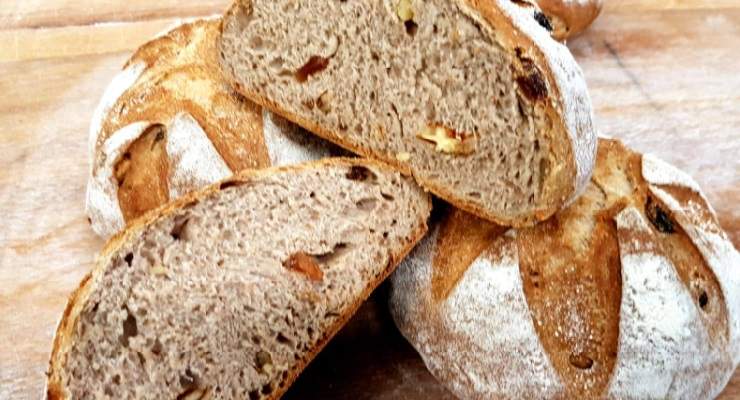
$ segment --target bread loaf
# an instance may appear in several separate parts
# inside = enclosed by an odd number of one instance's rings
[[[537,0],[538,4],[544,13],[548,18],[552,28],[553,37],[559,40],[564,40],[579,34],[591,25],[600,13],[603,5],[603,0]]]
[[[126,224],[144,213],[184,194],[227,177],[240,170],[292,163],[329,156],[332,148],[279,117],[266,113],[234,91],[224,79],[217,62],[216,43],[220,18],[186,23],[142,46],[131,58],[107,89],[94,115],[90,130],[90,157],[92,165],[87,194],[87,210],[93,229],[103,237],[109,237],[122,229]]]
[[[650,155],[639,155],[613,140],[600,141],[595,172],[585,194],[572,205],[536,227],[509,231],[451,208],[391,278],[391,310],[398,327],[423,358],[430,371],[460,399],[710,399],[720,394],[740,360],[740,256],[717,222],[717,218],[696,183],[684,173]]]
[[[257,171],[245,171],[232,179],[185,196],[144,216],[108,243],[91,274],[85,278],[68,303],[54,341],[48,381],[48,399],[134,398],[139,399],[278,399],[303,368],[352,315],[362,301],[388,275],[425,232],[431,206],[428,196],[410,179],[377,162],[355,159],[329,159],[310,164]]]
[[[462,209],[505,225],[530,225],[553,214],[583,189],[591,173],[596,144],[590,101],[583,75],[567,48],[552,39],[540,11],[525,2],[505,0],[353,0],[338,2],[322,2],[275,0],[237,0],[224,18],[220,44],[222,67],[245,96],[314,133],[363,156],[381,159],[414,176],[425,188]]]

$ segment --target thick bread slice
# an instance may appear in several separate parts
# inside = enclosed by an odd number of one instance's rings
[[[420,353],[431,372],[461,399],[712,399],[722,391],[740,361],[740,255],[717,222],[717,218],[695,182],[684,173],[650,155],[636,154],[617,141],[601,140],[596,168],[586,192],[572,205],[534,228],[505,230],[458,210],[451,210],[391,277],[391,311],[398,328]]]
[[[192,399],[216,398],[277,399],[305,366],[348,319],[372,290],[389,274],[426,231],[426,220],[432,207],[428,195],[408,178],[380,163],[356,159],[329,159],[309,164],[245,172],[229,180],[184,197],[143,217],[109,243],[89,276],[85,278],[68,303],[56,335],[50,363],[48,394],[49,399],[113,398]]]
[[[216,40],[219,35],[220,19],[190,21],[178,26],[140,47],[108,87],[95,112],[90,129],[90,150],[91,170],[88,184],[86,209],[93,229],[106,239],[124,228],[126,224],[148,211],[193,190],[218,181],[246,168],[260,168],[326,157],[336,152],[333,147],[280,118],[268,113],[233,90],[222,74],[217,61]]]
[[[599,15],[603,6],[603,0],[536,0],[537,3],[548,18],[550,25],[551,23],[553,37],[559,40],[564,40],[578,35],[588,28]]]
[[[220,44],[222,67],[246,97],[327,139],[364,156],[381,159],[412,175],[426,188],[460,208],[504,225],[530,225],[553,214],[584,187],[591,173],[596,141],[592,119],[592,108],[583,75],[566,47],[552,39],[542,25],[541,11],[527,3],[504,0],[354,0],[342,1],[238,0],[224,17]]]

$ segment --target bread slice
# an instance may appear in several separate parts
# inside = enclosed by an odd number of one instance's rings
[[[592,170],[596,139],[593,126],[591,104],[582,72],[564,46],[552,39],[549,32],[541,26],[541,11],[525,2],[505,0],[350,0],[346,1],[238,0],[224,17],[220,45],[223,70],[232,77],[238,90],[247,97],[324,138],[364,156],[383,160],[412,175],[427,189],[460,208],[504,225],[530,225],[553,214],[584,187]]]
[[[219,68],[216,43],[220,30],[220,18],[185,22],[142,45],[126,63],[122,71],[114,78],[102,97],[92,119],[90,130],[90,153],[91,167],[86,198],[86,209],[93,230],[105,238],[112,236],[142,214],[184,194],[225,178],[240,170],[293,163],[330,156],[337,153],[336,148],[277,116],[267,113],[235,91],[224,77]]]
[[[411,180],[379,162],[355,159],[329,159],[291,167],[244,172],[237,177],[184,197],[149,214],[109,242],[91,274],[85,278],[68,303],[56,335],[50,363],[48,394],[49,399],[95,398],[180,399],[277,399],[307,364],[423,235],[431,206],[429,196]]]
[[[534,228],[505,230],[458,210],[449,211],[391,277],[391,312],[400,330],[419,352],[432,373],[461,399],[712,399],[722,391],[740,361],[740,257],[696,183],[684,173],[653,156],[636,153],[614,140],[601,140],[595,172],[587,191],[572,205]]]

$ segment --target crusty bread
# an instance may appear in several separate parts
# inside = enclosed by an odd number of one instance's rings
[[[635,154],[615,140],[600,141],[596,168],[587,192],[572,205],[536,227],[507,231],[456,209],[450,210],[391,278],[391,311],[402,333],[420,353],[431,372],[461,399],[710,399],[720,394],[740,360],[740,256],[720,227],[714,213],[694,181],[684,173],[650,155]]]
[[[237,89],[247,97],[324,138],[364,156],[381,159],[412,175],[427,189],[464,210],[505,225],[529,225],[550,216],[581,191],[590,177],[596,145],[591,105],[583,75],[567,48],[551,38],[539,10],[524,2],[505,0],[353,0],[338,2],[321,2],[278,0],[238,0],[224,17],[219,52],[224,71],[231,76]]]
[[[603,0],[536,0],[539,6],[548,18],[550,25],[551,23],[553,37],[559,40],[564,40],[575,36],[581,33],[590,26],[600,13],[603,5]]]
[[[90,130],[90,157],[92,166],[87,195],[87,211],[94,231],[106,238],[120,231],[126,224],[144,213],[186,193],[225,178],[242,169],[280,165],[324,157],[332,154],[332,148],[279,117],[263,112],[260,108],[232,90],[218,67],[216,45],[221,20],[213,19],[185,23],[140,47],[108,87],[94,115]]]
[[[47,390],[49,399],[115,398],[188,399],[222,398],[251,399],[275,399],[281,395],[298,374],[423,235],[431,206],[428,195],[411,180],[381,163],[357,159],[329,159],[309,164],[256,171],[245,171],[231,179],[184,197],[142,217],[108,244],[90,274],[71,297],[58,328],[51,357]]]

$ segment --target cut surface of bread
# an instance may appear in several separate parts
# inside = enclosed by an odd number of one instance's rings
[[[224,72],[231,76],[238,90],[259,104],[299,124],[310,131],[359,154],[383,160],[412,175],[427,189],[460,208],[505,225],[528,225],[552,215],[581,190],[591,173],[596,142],[589,98],[582,73],[566,48],[552,39],[536,18],[539,10],[524,3],[506,1],[402,0],[358,0],[322,2],[278,0],[239,0],[223,18],[220,55]]]
[[[400,330],[419,351],[433,374],[463,399],[601,399],[711,399],[721,392],[740,360],[740,256],[718,224],[717,219],[697,185],[683,173],[652,156],[635,153],[616,141],[603,139],[600,143],[593,179],[583,195],[570,206],[536,227],[507,231],[461,211],[452,208],[413,254],[402,264],[392,278],[391,309]],[[477,238],[473,247],[465,238]]]
[[[93,229],[106,239],[124,228],[126,224],[148,211],[191,191],[225,178],[242,169],[294,163],[328,156],[335,153],[333,147],[279,117],[267,113],[232,89],[219,68],[216,46],[220,23],[219,19],[193,21],[180,25],[140,47],[114,79],[100,101],[90,128],[91,172],[88,187],[86,208]]]
[[[366,160],[330,159],[315,163],[243,173],[225,182],[188,195],[145,216],[109,243],[92,272],[71,297],[57,332],[50,364],[47,396],[52,399],[105,398],[170,399],[275,399],[283,393],[298,374],[423,235],[431,206],[428,195],[410,179],[382,164]]]

